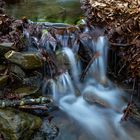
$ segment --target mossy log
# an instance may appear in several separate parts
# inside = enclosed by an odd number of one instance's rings
[[[45,104],[50,103],[53,101],[49,98],[45,97],[39,97],[41,98],[32,99],[28,99],[14,100],[7,100],[9,99],[5,100],[0,100],[0,108],[13,107],[17,107],[26,105],[30,105]]]

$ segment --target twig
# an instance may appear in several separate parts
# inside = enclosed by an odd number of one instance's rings
[[[118,72],[118,76],[120,73],[126,65],[126,62],[120,69]]]
[[[124,121],[125,119],[125,121],[129,118],[132,113],[132,110],[134,106],[135,105],[133,101],[129,103],[128,104],[125,110],[124,109],[124,114],[122,118],[121,117],[121,121]]]
[[[37,110],[48,110],[48,107],[44,106],[34,106],[26,105],[24,106],[19,106],[19,108],[24,109]]]
[[[95,62],[95,59],[100,55],[97,51],[94,56],[93,54],[93,56],[91,60],[90,60],[87,66],[84,71],[83,71],[81,75],[80,80],[83,81],[86,75],[86,74],[90,67],[93,62],[94,60]]]
[[[110,45],[115,46],[121,47],[125,47],[130,46],[135,44],[133,43],[127,44],[123,44],[115,43],[110,42]]]

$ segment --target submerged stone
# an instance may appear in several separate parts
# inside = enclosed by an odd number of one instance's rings
[[[14,43],[0,43],[0,55],[3,55],[7,52],[12,49],[12,45],[13,47]]]
[[[6,75],[2,75],[4,76],[0,76],[0,86],[5,86],[6,85],[8,81],[8,77],[10,76]]]
[[[41,58],[36,54],[38,53],[24,53],[26,52],[22,53],[13,51],[10,51],[5,54],[5,58],[11,62],[16,64],[20,66],[24,69],[36,69],[42,67],[42,63]]]
[[[18,139],[26,140],[30,140],[32,135],[34,132],[36,130],[40,128],[42,121],[40,118],[29,114],[25,113],[12,109],[0,109],[0,132],[4,137],[4,139],[9,140],[20,140]]]
[[[96,95],[88,92],[86,94],[85,92],[83,96],[84,100],[85,100],[90,104],[96,104],[102,107],[109,108],[107,107],[111,108],[110,107],[109,103],[104,100]]]

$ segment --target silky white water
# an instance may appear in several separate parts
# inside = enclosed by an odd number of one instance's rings
[[[122,110],[126,104],[122,99],[122,91],[115,86],[113,84],[106,76],[107,66],[107,55],[108,45],[106,37],[102,36],[98,38],[97,42],[94,42],[96,47],[95,50],[99,53],[99,57],[94,61],[84,81],[85,82],[79,82],[78,77],[80,74],[77,65],[77,61],[74,54],[70,48],[65,48],[61,50],[68,58],[69,62],[71,66],[71,74],[67,71],[56,77],[55,80],[52,79],[51,89],[54,100],[62,111],[63,111],[76,121],[76,122],[92,135],[94,139],[101,140],[113,140],[115,137],[119,140],[132,140],[131,136],[124,131],[126,130],[122,127],[120,122],[123,115]],[[91,104],[89,104],[88,100],[92,100],[94,102]],[[78,90],[74,87],[81,87]],[[76,93],[80,90],[80,94]],[[96,76],[94,76],[95,74],[96,72]]]

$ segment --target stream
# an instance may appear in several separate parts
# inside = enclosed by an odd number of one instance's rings
[[[78,0],[17,0],[17,1],[15,0],[15,2],[13,1],[9,1],[9,3],[6,8],[6,10],[8,14],[18,18],[20,18],[24,16],[26,16],[30,19],[34,21],[40,21],[60,22],[64,22],[73,24],[77,22],[80,18],[81,14],[80,4]]]
[[[48,96],[47,88],[49,88],[49,94],[52,96],[56,106],[60,109],[51,113],[53,117],[52,121],[59,129],[59,133],[55,140],[139,140],[140,135],[139,132],[139,126],[131,121],[121,121],[123,114],[123,110],[127,105],[126,99],[127,94],[123,90],[118,88],[107,76],[107,62],[109,44],[106,36],[100,36],[96,39],[87,40],[83,37],[80,42],[86,47],[93,53],[97,54],[96,58],[93,61],[88,71],[84,76],[84,80],[80,80],[82,65],[78,58],[76,56],[78,46],[73,33],[70,37],[66,32],[65,34],[56,36],[56,39],[60,41],[61,46],[58,50],[54,44],[46,45],[48,43],[46,40],[45,35],[47,36],[49,32],[45,32],[42,36],[39,43],[47,50],[51,53],[59,53],[70,65],[66,66],[65,62],[61,63],[67,68],[54,78],[50,78],[43,86],[43,95]],[[43,22],[63,22],[73,24],[79,20],[81,15],[80,4],[78,0],[24,0],[15,4],[11,3],[8,4],[6,9],[9,14],[17,18],[21,18],[22,16],[26,16],[30,19],[34,21]],[[85,34],[91,31],[87,28],[81,33]],[[71,39],[71,43],[69,43],[69,38]]]

